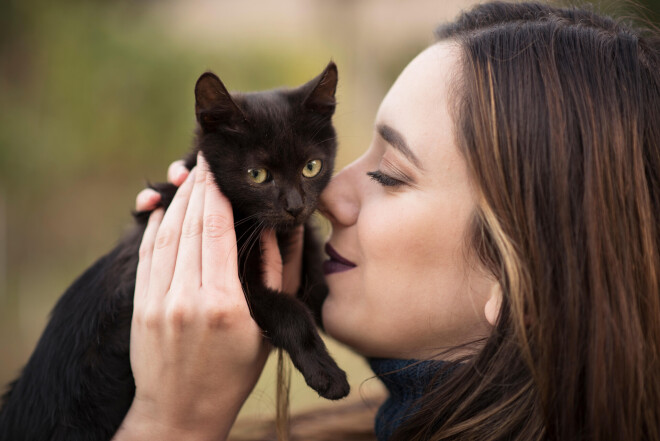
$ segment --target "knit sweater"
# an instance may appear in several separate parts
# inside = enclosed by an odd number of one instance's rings
[[[379,409],[376,416],[375,429],[378,441],[387,441],[398,427],[404,421],[418,409],[417,401],[421,398],[437,372],[445,363],[441,361],[428,361],[370,358],[368,361],[372,370],[382,381],[389,392],[389,396]]]

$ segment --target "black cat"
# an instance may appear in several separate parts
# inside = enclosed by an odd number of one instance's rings
[[[309,385],[325,398],[340,399],[350,392],[345,374],[329,355],[315,327],[314,319],[320,323],[321,305],[327,293],[322,273],[320,248],[308,224],[305,228],[303,259],[303,278],[298,298],[281,294],[265,287],[262,279],[259,233],[263,227],[275,228],[284,258],[293,229],[306,221],[315,209],[319,195],[331,178],[336,150],[336,138],[331,119],[334,112],[337,69],[332,61],[318,77],[296,89],[230,95],[220,80],[213,73],[205,73],[198,80],[195,89],[198,128],[194,147],[186,160],[186,167],[193,168],[198,150],[203,152],[217,183],[233,206],[239,254],[239,274],[254,318],[272,344],[287,351]],[[33,354],[19,377],[4,396],[0,419],[0,440],[108,440],[113,436],[131,404],[135,390],[129,359],[129,339],[138,251],[148,214],[136,213],[138,225],[117,247],[87,270],[65,293],[55,306],[50,320]],[[172,184],[158,184],[153,187],[161,192],[163,205],[168,206],[176,190]]]

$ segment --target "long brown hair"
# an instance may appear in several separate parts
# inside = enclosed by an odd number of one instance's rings
[[[660,42],[657,33],[628,26],[585,9],[553,7],[534,3],[517,4],[494,3],[477,6],[437,32],[439,38],[455,40],[462,50],[462,77],[456,93],[456,139],[468,163],[479,198],[469,245],[502,285],[502,308],[496,328],[482,350],[458,369],[450,381],[430,388],[419,409],[392,438],[398,440],[432,439],[525,440],[660,440]]]

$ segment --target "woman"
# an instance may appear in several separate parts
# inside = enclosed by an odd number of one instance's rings
[[[659,35],[631,28],[582,9],[559,9],[538,4],[494,4],[480,5],[438,31],[439,41],[410,62],[390,90],[378,111],[373,142],[364,155],[337,174],[323,195],[323,212],[333,225],[330,244],[341,257],[326,278],[331,291],[322,309],[326,332],[371,358],[376,373],[410,365],[409,389],[394,391],[375,426],[378,439],[660,440],[660,69]],[[155,210],[143,239],[130,350],[137,388],[135,401],[115,439],[224,439],[263,366],[268,350],[247,309],[238,281],[231,213],[228,203],[209,182],[203,159],[182,185],[167,215]],[[278,288],[296,277],[278,261],[273,240],[265,237],[269,283]],[[139,208],[153,206],[156,196],[147,192],[138,197]],[[186,174],[175,166],[170,173],[178,184]],[[411,364],[410,359],[444,361]]]

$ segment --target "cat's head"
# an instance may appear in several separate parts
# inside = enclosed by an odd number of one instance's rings
[[[320,75],[298,88],[249,93],[229,93],[218,77],[208,71],[199,78],[195,87],[196,115],[199,125],[197,146],[204,154],[219,186],[232,203],[234,208],[242,217],[253,216],[267,226],[279,229],[288,228],[303,223],[316,209],[319,196],[332,176],[336,151],[336,136],[331,119],[335,109],[335,94],[338,76],[335,64],[331,61]]]

